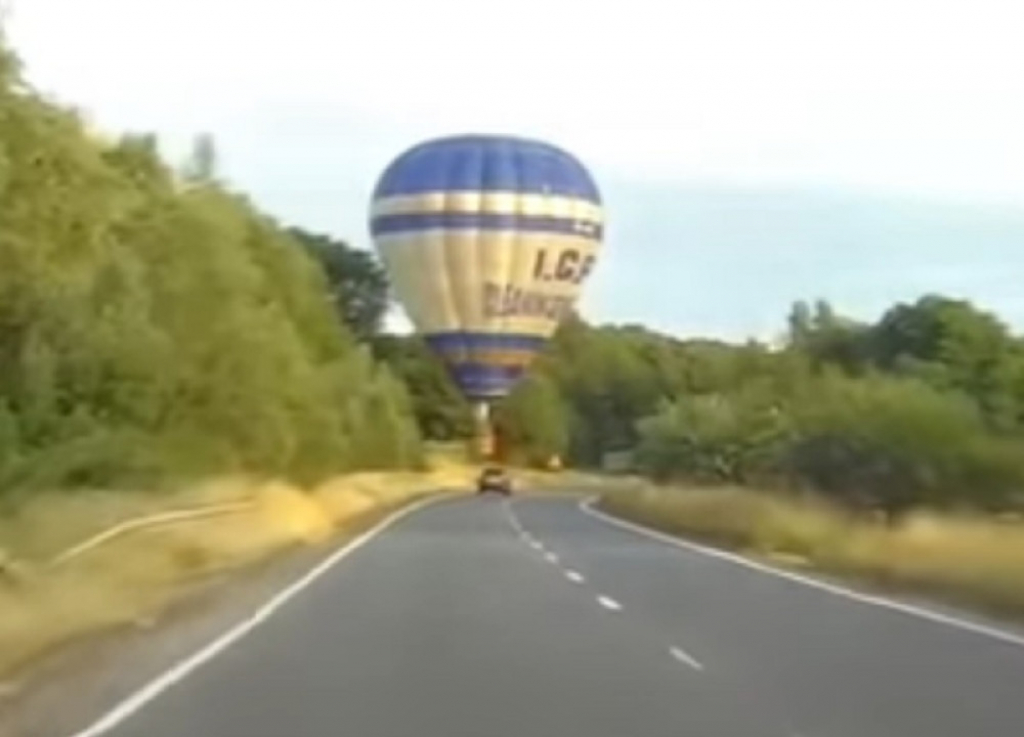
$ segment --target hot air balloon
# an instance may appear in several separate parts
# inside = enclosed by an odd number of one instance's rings
[[[464,135],[429,140],[404,151],[386,167],[373,192],[370,228],[376,248],[391,279],[394,292],[419,333],[448,368],[459,389],[474,404],[482,450],[487,456],[491,439],[489,406],[507,395],[554,332],[560,320],[572,310],[594,265],[603,238],[603,213],[600,193],[591,175],[573,155],[549,143],[517,137],[484,135]]]

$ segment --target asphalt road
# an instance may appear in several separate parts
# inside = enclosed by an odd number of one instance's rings
[[[402,519],[340,561],[243,638],[167,688],[153,688],[146,703],[125,708],[105,735],[116,737],[916,737],[1006,737],[1024,733],[1024,643],[874,605],[651,539],[583,513],[572,499],[523,499],[508,505],[497,499],[462,499],[429,506]]]

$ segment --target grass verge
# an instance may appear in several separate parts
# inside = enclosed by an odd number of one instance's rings
[[[74,495],[42,494],[0,521],[0,556],[0,680],[17,676],[18,670],[64,642],[119,625],[151,622],[194,581],[246,565],[296,545],[321,543],[337,536],[355,533],[392,510],[435,490],[467,487],[475,469],[457,461],[442,459],[425,472],[356,474],[339,477],[308,490],[280,482],[237,478],[218,479],[171,495],[102,492]],[[118,523],[167,510],[205,506],[227,502],[245,502],[246,509],[231,514],[136,530],[57,565],[50,563],[56,554]]]
[[[827,572],[843,574],[890,589],[910,590],[930,594],[951,602],[974,605],[997,614],[1024,615],[1024,522],[981,516],[923,513],[911,516],[895,527],[857,519],[823,503],[743,489],[683,489],[646,486],[603,493],[599,505],[602,510],[662,531],[729,547],[790,566],[812,566]]]

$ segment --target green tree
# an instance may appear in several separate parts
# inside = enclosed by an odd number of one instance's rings
[[[390,305],[389,290],[389,281],[385,270],[371,253],[353,248],[343,241],[297,228],[293,228],[288,231],[317,261],[323,269],[330,287],[332,301],[339,316],[360,341],[372,341],[381,331],[385,316]]]
[[[505,429],[504,439],[513,454],[521,457],[532,466],[544,466],[551,457],[564,455],[568,446],[569,436],[568,409],[565,405],[557,384],[543,373],[532,373],[523,380],[500,406],[496,422]]]
[[[1019,423],[1023,409],[1017,389],[1022,366],[1020,343],[1012,338],[1006,326],[993,314],[979,310],[966,301],[949,299],[936,295],[926,295],[913,304],[898,304],[886,313],[872,331],[872,344],[877,364],[883,369],[920,377],[937,387],[961,390],[974,397],[992,426],[1006,430]]]
[[[946,505],[969,500],[986,507],[1009,497],[1014,484],[1024,483],[1023,465],[1010,468],[1000,452],[989,452],[1001,443],[987,433],[981,413],[969,397],[961,393],[940,391],[917,379],[874,375],[857,381],[830,373],[807,388],[793,411],[798,432],[788,456],[796,475],[817,489],[856,506],[879,508],[895,514],[917,505]]]
[[[404,383],[410,393],[412,411],[425,438],[437,441],[451,441],[472,438],[474,427],[470,406],[454,383],[445,367],[418,335],[399,336],[381,335],[375,342],[375,354],[389,366]]]
[[[419,437],[405,386],[358,344],[330,306],[328,282],[318,263],[268,217],[216,179],[213,141],[199,137],[187,178],[178,177],[160,158],[154,136],[131,134],[112,142],[95,139],[73,112],[54,106],[22,83],[16,62],[4,51],[0,55],[0,341],[0,487],[7,492],[42,487],[156,484],[203,474],[241,470],[307,480],[354,467],[417,464]]]
[[[812,310],[804,300],[795,303],[789,316],[789,344],[808,358],[814,367],[819,369],[825,366],[840,367],[848,373],[854,374],[862,372],[871,362],[870,347],[870,333],[867,326],[837,315],[829,303],[819,299]]]

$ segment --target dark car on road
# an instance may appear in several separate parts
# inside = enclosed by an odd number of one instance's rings
[[[512,481],[508,474],[504,469],[494,466],[490,466],[483,469],[477,480],[477,493],[481,494],[489,492],[493,492],[509,496],[512,491]]]

